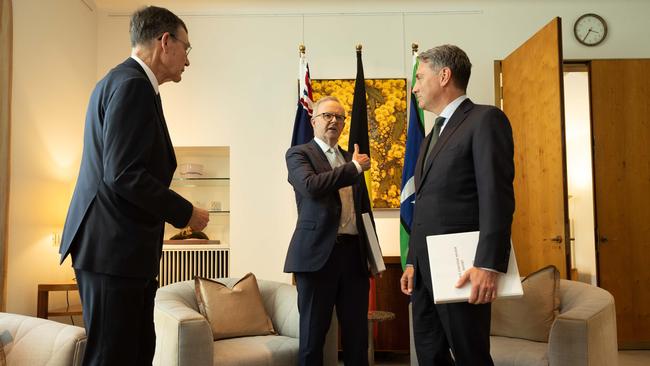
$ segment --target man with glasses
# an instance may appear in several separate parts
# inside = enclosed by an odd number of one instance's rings
[[[305,144],[291,147],[286,154],[289,182],[294,188],[298,212],[298,220],[287,254],[284,271],[294,273],[298,294],[298,304],[300,316],[299,365],[317,366],[323,364],[323,346],[335,306],[340,324],[344,363],[348,365],[368,365],[368,332],[367,319],[369,280],[367,242],[361,214],[370,211],[370,204],[362,171],[370,170],[370,158],[365,154],[359,154],[357,145],[352,154],[342,149],[337,143],[345,123],[345,110],[335,97],[325,97],[314,103],[312,123],[315,139]]]
[[[168,188],[177,164],[164,117],[158,89],[160,84],[170,81],[179,82],[185,67],[189,66],[188,54],[190,49],[187,28],[182,20],[166,9],[151,6],[140,9],[132,15],[130,26],[132,56],[110,71],[97,85],[91,95],[86,117],[82,160],[78,179],[64,228],[60,250],[62,262],[70,253],[79,288],[87,337],[83,365],[151,365],[155,347],[153,311],[165,221],[179,228],[188,226],[194,230],[202,230],[208,223],[208,211],[196,207]]]

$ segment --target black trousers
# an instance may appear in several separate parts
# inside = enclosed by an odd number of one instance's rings
[[[83,309],[83,316],[87,337],[87,342],[83,362],[83,366],[151,366],[155,349],[155,335],[153,319],[154,298],[159,283],[154,279],[146,279],[121,277],[75,269],[76,276]]]
[[[368,366],[368,323],[367,318],[369,282],[367,268],[360,268],[361,256],[359,249],[360,242],[358,236],[343,235],[338,237],[332,253],[323,268],[315,272],[305,272],[295,273],[298,296],[298,304],[300,316],[299,360],[300,366],[323,366],[323,346],[332,318],[332,312],[335,305],[340,327],[344,364],[351,366]]]
[[[491,304],[472,305],[466,302],[443,304],[434,304],[432,291],[424,286],[421,275],[430,275],[419,273],[416,266],[415,283],[412,298],[414,340],[419,365],[424,366],[494,366],[490,354],[490,336]],[[453,351],[453,358],[449,350]]]

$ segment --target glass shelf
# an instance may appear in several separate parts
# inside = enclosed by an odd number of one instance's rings
[[[201,174],[181,174],[179,169],[174,174],[170,185],[174,191],[189,201],[194,206],[207,210],[209,217],[209,223],[203,231],[211,240],[203,240],[191,239],[179,241],[168,239],[179,233],[178,229],[169,224],[165,224],[165,246],[171,246],[208,245],[212,246],[227,247],[230,239],[230,160],[230,147],[193,146],[187,147],[179,147],[174,147],[179,168],[183,164],[196,164],[202,167]]]
[[[183,187],[227,187],[230,182],[230,178],[216,177],[174,177],[171,184],[172,186]]]
[[[200,244],[203,245],[216,245],[225,244],[218,240],[195,239],[187,239],[173,240],[169,239],[167,240],[163,240],[163,244],[166,245],[196,245]]]
[[[231,179],[227,177],[174,177],[173,180],[176,181],[204,181],[209,180],[207,181],[215,180],[219,180],[228,181]]]

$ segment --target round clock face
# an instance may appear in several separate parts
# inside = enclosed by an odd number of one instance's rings
[[[577,40],[582,44],[588,46],[594,46],[600,44],[605,38],[607,34],[607,24],[603,18],[595,14],[584,14],[577,19],[574,26],[574,34]]]

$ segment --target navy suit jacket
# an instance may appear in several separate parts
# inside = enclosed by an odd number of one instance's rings
[[[73,197],[68,212],[60,246],[61,262],[71,253],[74,268],[95,272],[128,277],[153,278],[158,274],[165,220],[177,227],[186,226],[192,213],[192,204],[168,188],[177,164],[160,102],[143,68],[134,59],[130,58],[109,72],[96,86],[91,96],[85,121],[84,144],[80,170]]]
[[[458,107],[447,123],[431,153],[429,161],[423,162],[431,137],[430,133],[422,143],[415,171],[415,183],[416,195],[413,221],[407,262],[418,267],[425,285],[431,291],[430,265],[425,236],[480,230],[480,237],[473,266],[493,269],[502,272],[507,271],[510,248],[511,227],[515,204],[513,187],[514,171],[513,155],[514,151],[511,127],[507,118],[502,111],[492,106],[478,105],[466,99]]]
[[[343,187],[352,186],[357,228],[359,232],[359,245],[362,261],[359,265],[360,270],[368,274],[367,253],[367,241],[361,216],[365,212],[371,212],[370,204],[363,174],[359,174],[355,165],[351,160],[352,155],[339,147],[339,150],[347,163],[333,169],[323,151],[315,141],[311,139],[308,143],[291,147],[285,155],[288,171],[288,179],[295,192],[298,215],[296,227],[290,242],[284,268],[284,272],[313,272],[322,268],[328,259],[335,244],[341,213],[341,202],[338,190]]]

